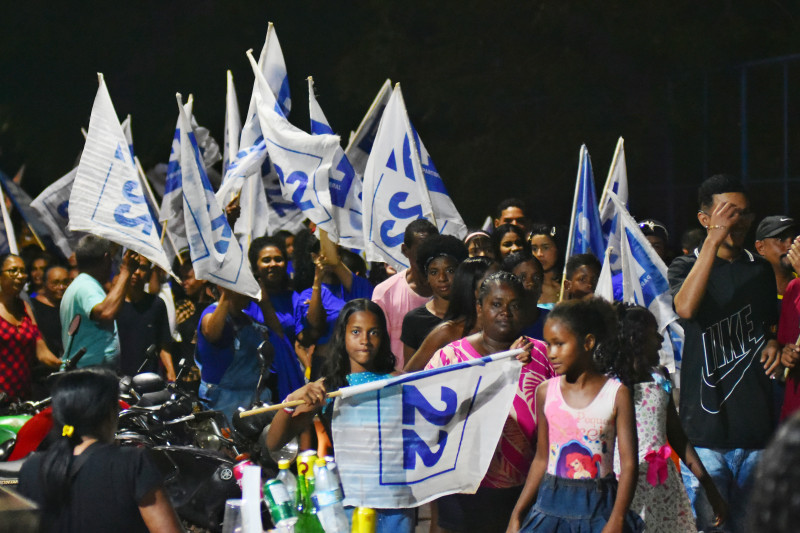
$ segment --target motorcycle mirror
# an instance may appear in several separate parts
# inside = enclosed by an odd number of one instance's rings
[[[71,337],[75,335],[79,329],[81,321],[81,315],[76,314],[70,322],[68,329],[68,335]]]
[[[271,343],[265,340],[260,343],[257,350],[262,369],[270,368],[274,359],[274,349]]]

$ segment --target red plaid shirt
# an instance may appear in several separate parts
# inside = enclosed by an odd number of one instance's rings
[[[40,331],[26,313],[18,327],[0,317],[0,390],[5,391],[11,398],[24,397],[30,392],[31,378],[30,361],[35,357],[37,340],[41,337]]]

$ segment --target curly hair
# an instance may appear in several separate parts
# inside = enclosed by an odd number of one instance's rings
[[[614,310],[610,303],[598,296],[585,299],[564,301],[556,305],[547,317],[547,322],[558,321],[564,323],[578,339],[583,339],[590,334],[595,337],[595,353],[601,345],[616,335],[617,325]]]
[[[646,345],[647,329],[657,327],[657,321],[649,310],[641,306],[618,302],[614,306],[614,311],[618,322],[618,326],[616,334],[598,347],[595,353],[595,361],[600,371],[617,378],[624,384],[629,387],[635,384],[645,375],[649,375],[653,365],[653,361],[647,361],[647,354],[641,348]]]
[[[351,301],[344,305],[340,312],[334,327],[333,333],[327,349],[327,356],[323,364],[322,373],[324,377],[326,389],[330,392],[348,385],[346,377],[351,371],[349,354],[346,349],[345,340],[347,325],[351,316],[358,312],[368,312],[374,315],[378,321],[380,339],[377,352],[372,362],[373,369],[377,373],[388,373],[393,371],[397,360],[392,352],[384,312],[377,304],[368,299],[358,298]]]
[[[458,265],[468,257],[466,245],[459,239],[451,235],[432,235],[426,239],[420,244],[416,254],[416,264],[420,272],[427,274],[427,268],[433,260],[439,257],[452,257]]]

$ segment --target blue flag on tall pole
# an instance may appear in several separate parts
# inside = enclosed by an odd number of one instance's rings
[[[592,253],[599,258],[603,257],[605,249],[605,242],[602,232],[596,197],[594,179],[590,157],[585,145],[581,145],[578,170],[565,261],[572,255],[587,253]]]
[[[176,94],[179,110],[178,129],[178,141],[185,228],[195,275],[199,279],[206,280],[241,294],[260,299],[260,288],[251,271],[246,255],[235,238],[224,213],[216,201],[213,190],[202,163],[200,152],[180,95]]]
[[[367,261],[384,261],[397,268],[408,268],[408,260],[401,251],[405,228],[411,221],[421,218],[426,218],[436,225],[440,233],[454,235],[462,239],[466,234],[466,225],[452,202],[427,150],[410,122],[399,84],[397,84],[383,114],[365,171],[363,189],[364,221]]]
[[[341,147],[337,146],[328,177],[328,188],[330,195],[333,218],[338,232],[338,243],[348,248],[360,250],[364,248],[363,226],[362,219],[362,175],[356,172]],[[313,77],[308,77],[309,109],[312,135],[327,134],[334,134],[314,94],[314,86]]]
[[[32,199],[22,187],[12,179],[0,171],[0,183],[5,191],[5,193],[15,209],[19,212],[23,220],[33,234],[35,238],[42,246],[48,245],[54,241],[49,229],[42,221],[36,210],[31,207]]]
[[[620,137],[617,144],[608,175],[599,203],[600,221],[602,225],[603,235],[608,251],[608,257],[614,269],[619,269],[620,230],[618,221],[615,215],[616,211],[609,197],[609,192],[614,193],[619,200],[627,207],[628,203],[628,189],[627,172],[624,145],[624,139]]]
[[[640,305],[650,310],[656,318],[659,330],[665,339],[660,352],[661,364],[674,373],[679,367],[684,339],[684,333],[673,307],[673,299],[669,289],[667,267],[644,235],[636,222],[616,195],[609,191],[608,195],[609,203],[618,222],[620,239],[616,253],[619,257],[618,267],[610,261],[604,261],[596,293],[606,299],[613,300],[613,279],[621,277],[624,302]],[[608,254],[612,253],[610,244]]]

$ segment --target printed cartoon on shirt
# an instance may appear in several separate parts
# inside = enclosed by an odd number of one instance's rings
[[[598,477],[599,469],[599,464],[602,457],[598,454],[592,454],[590,450],[578,442],[573,440],[561,447],[556,465],[556,476],[571,479],[593,479]]]

